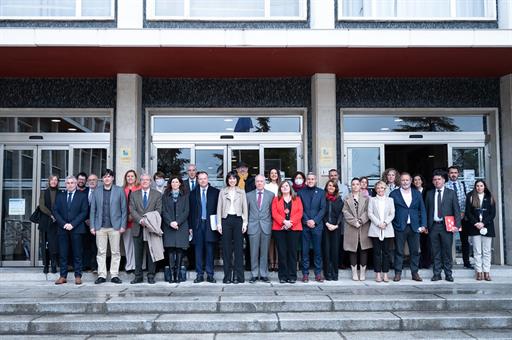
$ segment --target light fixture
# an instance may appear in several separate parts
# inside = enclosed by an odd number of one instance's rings
[[[227,118],[223,120],[225,121],[223,122],[233,122],[233,119]]]
[[[71,128],[69,128],[66,130],[73,132],[78,130],[75,128],[70,127]]]
[[[428,158],[435,158],[435,155],[428,155]]]
[[[389,128],[384,127],[379,129],[382,131],[389,131]]]
[[[227,131],[234,131],[234,128],[226,128]]]
[[[56,123],[58,123],[62,121],[59,119],[51,119],[51,122]]]
[[[401,122],[404,120],[400,118],[395,118],[394,121],[397,122]]]

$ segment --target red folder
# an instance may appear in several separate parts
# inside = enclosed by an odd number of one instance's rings
[[[455,223],[455,217],[453,216],[445,216],[444,218],[446,230],[447,232],[451,232],[454,233],[459,231],[459,230]]]

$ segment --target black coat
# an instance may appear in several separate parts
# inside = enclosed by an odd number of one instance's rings
[[[53,208],[53,214],[57,221],[58,230],[58,234],[65,234],[67,231],[63,228],[66,223],[70,223],[74,227],[70,232],[74,234],[82,234],[86,233],[86,229],[85,222],[89,208],[88,199],[87,195],[77,190],[76,189],[70,208],[67,207],[67,193],[64,191],[56,197],[55,205]]]
[[[219,238],[219,233],[215,230],[216,231],[211,230],[210,221],[210,215],[217,215],[217,206],[219,194],[219,189],[216,188],[209,185],[207,190],[206,227],[205,242],[218,242]],[[197,185],[194,191],[190,193],[190,209],[189,228],[193,230],[193,241],[195,242],[195,235],[197,235],[197,229],[201,221],[201,189],[199,185]]]
[[[186,249],[189,245],[189,225],[188,221],[189,213],[189,194],[187,193],[179,195],[176,204],[173,200],[171,191],[165,191],[162,197],[162,229],[164,233],[163,238],[163,243],[164,247],[172,247]],[[170,223],[174,221],[178,222],[178,228],[177,230],[170,227]]]
[[[38,229],[46,234],[46,240],[48,243],[48,249],[51,254],[57,254],[59,251],[57,231],[58,230],[57,223],[52,221],[51,216],[46,213],[43,209],[41,209],[40,220],[38,227]],[[44,205],[49,212],[53,212],[53,206],[51,200],[50,189],[43,190],[41,193],[40,203],[44,201]],[[57,198],[61,193],[61,191],[57,189],[56,191],[55,202]],[[41,198],[45,199],[43,200]]]
[[[491,237],[495,237],[495,233],[494,220],[496,213],[496,209],[495,205],[492,201],[491,196],[485,194],[482,204],[481,208],[475,208],[472,203],[472,199],[471,199],[473,191],[472,191],[466,195],[466,203],[465,216],[463,226],[464,229],[466,229],[468,235],[472,236],[476,236],[480,235],[479,229],[478,229],[473,225],[479,221],[479,216],[481,211],[482,215],[482,221],[487,229],[487,234],[484,236]]]
[[[444,193],[442,197],[441,208],[441,216],[454,216],[455,220],[455,224],[457,227],[461,227],[461,217],[459,205],[457,196],[454,191],[446,187],[444,189]],[[434,221],[435,197],[436,189],[431,189],[427,194],[426,199],[427,221],[427,225],[428,229],[432,228]]]
[[[339,194],[337,198],[334,202],[326,199],[326,205],[325,214],[323,219],[324,227],[324,231],[329,234],[331,233],[325,225],[325,223],[329,223],[334,225],[338,225],[338,228],[334,232],[343,234],[344,229],[343,218],[344,217],[342,209],[344,204]]]

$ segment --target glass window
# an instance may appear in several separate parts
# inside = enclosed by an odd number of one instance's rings
[[[101,180],[101,175],[103,171],[107,168],[107,149],[101,148],[82,148],[78,149],[73,149],[73,174],[75,175],[80,172],[84,172],[89,175],[93,173],[97,175]]]
[[[196,149],[195,154],[195,161],[197,169],[204,171],[208,173],[209,183],[213,186],[219,188],[224,187],[224,149]]]
[[[108,18],[113,16],[112,10],[113,0],[0,0],[0,17],[9,18],[28,18],[39,17],[43,18],[47,17],[54,18],[69,18],[92,17],[106,17]]]
[[[165,175],[167,177],[171,175],[178,175],[185,179],[187,173],[186,168],[191,161],[191,150],[188,148],[159,148],[157,151],[157,171],[162,171]]]
[[[271,148],[264,148],[264,158],[265,176],[268,177],[268,173],[270,169],[275,168],[280,170],[282,179],[290,179],[297,170],[297,165],[298,155],[296,147],[290,148],[273,147]]]
[[[306,20],[306,8],[307,0],[147,0],[147,11],[149,14],[149,18],[159,19],[166,18],[206,18],[215,20],[232,19],[265,19],[280,18]]]
[[[231,169],[234,170],[236,169],[239,162],[245,162],[249,167],[249,173],[254,175],[260,173],[259,164],[259,149],[240,149],[232,148],[231,151],[232,152],[231,157]]]
[[[345,115],[343,119],[343,126],[344,132],[448,132],[485,132],[486,126],[486,116],[459,116],[437,117],[405,116],[357,116]]]
[[[473,173],[475,179],[485,179],[484,147],[473,147],[461,148],[457,147],[452,149],[453,164],[459,166],[461,169],[461,176],[466,175],[470,177]],[[466,183],[467,186],[469,184],[467,191],[472,187],[472,183]],[[464,178],[467,182],[470,178]]]
[[[377,18],[388,19],[435,19],[453,20],[459,18],[491,19],[495,19],[496,15],[496,0],[339,0],[339,18],[368,18],[373,19]]]
[[[301,132],[300,117],[239,117],[235,116],[217,117],[182,117],[154,116],[154,127],[153,131],[156,133],[202,133],[206,132],[229,133],[259,133],[282,132]]]
[[[40,118],[32,117],[0,117],[0,132],[21,132],[30,133],[34,132],[47,133],[110,133],[110,117],[44,117]]]
[[[349,147],[347,151],[348,153],[347,157],[348,163],[348,181],[355,177],[361,177],[366,176],[369,180],[369,185],[372,186],[380,179],[381,171],[381,158],[380,147]]]

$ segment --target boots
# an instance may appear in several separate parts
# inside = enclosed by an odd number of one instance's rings
[[[382,283],[382,279],[381,274],[382,273],[378,272],[377,271],[375,281],[380,283],[381,281]]]
[[[357,264],[356,266],[352,266],[351,264],[352,274],[352,280],[356,281],[360,281],[359,280],[357,269]]]
[[[176,278],[176,268],[175,253],[174,251],[170,251],[169,254],[169,268],[170,272],[169,279],[169,283],[174,283]]]
[[[485,281],[492,281],[491,276],[490,278],[490,274],[489,272],[485,272],[483,273]]]
[[[483,274],[482,272],[477,272],[476,275],[476,280],[480,281],[482,280],[484,275]]]
[[[175,269],[176,281],[174,281],[178,283],[182,282],[181,275],[180,277],[180,272],[182,265],[183,254],[180,250],[176,255],[176,265]]]
[[[383,276],[383,282],[387,282],[385,283],[389,282],[389,280],[388,273],[384,273]]]
[[[366,277],[366,266],[360,266],[360,273],[359,280],[361,281],[365,281]]]

